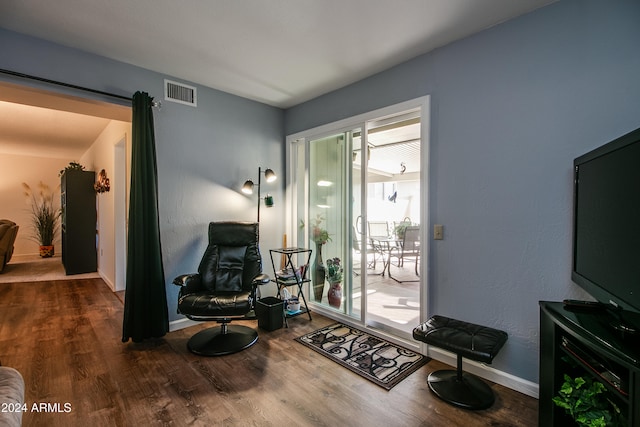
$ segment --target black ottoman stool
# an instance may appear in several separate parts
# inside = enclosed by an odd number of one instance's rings
[[[486,409],[494,403],[495,397],[490,387],[478,377],[462,371],[462,357],[490,364],[506,341],[508,336],[505,332],[499,330],[481,326],[466,322],[435,315],[426,322],[420,325],[413,330],[414,339],[439,347],[457,354],[457,370],[442,370],[431,373],[428,378],[429,388],[440,398],[448,403],[468,409]]]

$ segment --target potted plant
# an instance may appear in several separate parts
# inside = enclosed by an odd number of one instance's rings
[[[341,284],[343,276],[343,267],[342,269],[340,258],[335,257],[327,260],[327,279],[330,285],[328,292],[328,301],[331,306],[338,308],[341,306],[342,294]]]
[[[396,225],[394,229],[394,233],[399,240],[403,239],[405,234],[406,228],[412,225],[411,221],[406,218],[404,220]]]
[[[73,170],[77,170],[81,171],[85,170],[85,167],[79,163],[74,161],[72,161],[65,167],[66,168],[59,171],[58,177],[61,177],[66,171]]]
[[[562,385],[558,395],[553,398],[553,402],[558,406],[564,409],[566,413],[572,417],[578,425],[583,426],[595,427],[616,426],[626,425],[623,417],[618,406],[607,397],[606,388],[601,382],[595,380],[589,376],[572,378],[565,373],[564,378],[565,382]]]
[[[54,247],[53,243],[59,229],[59,224],[60,210],[54,207],[54,195],[49,186],[40,181],[39,186],[39,190],[37,194],[33,191],[29,185],[25,183],[22,184],[25,191],[25,195],[29,201],[31,206],[32,239],[40,244],[40,257],[50,257],[54,255]]]

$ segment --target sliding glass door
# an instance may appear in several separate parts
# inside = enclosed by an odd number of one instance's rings
[[[345,162],[346,140],[348,134],[344,133],[310,141],[309,184],[308,229],[310,233],[309,238],[314,244],[315,253],[314,274],[312,278],[314,301],[325,304],[329,303],[327,286],[340,286],[340,295],[344,286],[348,286],[343,277],[343,267],[345,259],[345,214],[347,210],[345,192],[348,178],[345,174]],[[338,298],[336,302],[334,297],[331,306],[344,311],[343,298]]]
[[[419,110],[411,110],[373,119],[366,122],[366,132],[361,136],[363,149],[361,157],[365,163],[354,161],[354,167],[360,166],[365,216],[361,217],[361,221],[356,220],[356,231],[366,238],[361,252],[367,255],[361,259],[362,289],[366,290],[366,294],[361,294],[365,312],[363,317],[366,324],[395,336],[410,339],[413,328],[420,323],[421,305],[420,247],[421,201],[421,127]],[[409,241],[410,236],[418,236],[413,241]],[[357,146],[360,142],[356,137],[354,142]]]
[[[289,138],[288,162],[291,168],[290,193],[291,221],[295,244],[313,249],[312,262],[309,272],[310,283],[307,292],[314,308],[328,315],[351,320],[401,338],[410,338],[413,327],[420,323],[425,290],[424,265],[426,246],[420,242],[425,234],[422,225],[426,221],[423,160],[424,138],[421,106],[323,127]],[[415,240],[407,245],[406,230]]]

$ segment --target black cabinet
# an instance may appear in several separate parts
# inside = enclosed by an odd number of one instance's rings
[[[619,408],[628,426],[640,425],[640,355],[640,336],[629,333],[618,326],[624,321],[638,316],[632,313],[603,310],[572,310],[564,307],[563,303],[542,301],[540,305],[540,368],[539,401],[539,426],[570,426],[574,422],[565,413],[563,409],[556,406],[552,400],[558,393],[564,381],[565,373],[572,377],[581,376],[590,376],[604,385],[607,398]],[[635,325],[638,319],[632,319]]]
[[[96,208],[96,193],[94,189],[95,171],[83,171],[69,170],[62,175],[61,184],[62,230],[62,261],[67,275],[92,272],[97,271],[96,230],[97,215]]]

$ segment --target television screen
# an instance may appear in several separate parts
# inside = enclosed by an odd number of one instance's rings
[[[640,129],[625,135],[574,160],[574,222],[572,279],[600,302],[640,313]]]

